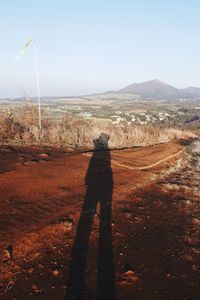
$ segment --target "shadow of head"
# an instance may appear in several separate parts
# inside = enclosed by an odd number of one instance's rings
[[[107,149],[108,149],[108,142],[110,138],[110,136],[109,135],[105,133],[101,133],[97,139],[93,140],[94,145],[96,150]]]

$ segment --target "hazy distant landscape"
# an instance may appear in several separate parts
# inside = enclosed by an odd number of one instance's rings
[[[179,90],[157,80],[153,80],[145,83],[131,85],[128,87],[116,92],[110,92],[83,96],[71,97],[48,97],[42,98],[42,108],[53,118],[59,118],[66,113],[90,119],[97,119],[118,125],[129,124],[127,125],[135,124],[144,125],[156,123],[162,123],[180,125],[192,123],[195,124],[200,120],[200,89],[196,88],[190,88],[182,90]],[[37,99],[26,96],[24,98],[6,99],[0,99],[1,110],[8,108],[10,105],[16,107],[16,108],[25,102],[37,105]]]

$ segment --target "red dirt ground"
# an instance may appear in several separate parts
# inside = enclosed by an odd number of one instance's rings
[[[193,189],[198,188],[199,178],[191,180],[191,169],[187,166],[171,175],[170,171],[180,158],[185,156],[185,142],[171,142],[145,148],[92,152],[94,153],[62,152],[50,149],[1,147],[0,153],[0,298],[5,299],[143,299],[200,299],[200,276],[199,259],[200,252],[198,215],[199,211],[199,204],[197,195],[185,187],[194,183]],[[184,189],[168,189],[169,182],[180,186],[185,179]]]

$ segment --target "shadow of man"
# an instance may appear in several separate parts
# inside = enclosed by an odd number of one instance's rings
[[[115,289],[113,259],[112,230],[112,201],[113,181],[110,152],[108,146],[109,135],[101,133],[98,139],[94,140],[95,150],[90,161],[85,180],[87,188],[75,238],[72,250],[71,261],[69,272],[68,284],[69,288],[66,299],[87,299],[84,286],[86,266],[90,235],[92,228],[94,219],[98,203],[100,208],[100,216],[98,250],[97,283],[97,292],[96,299],[109,300],[115,299]]]

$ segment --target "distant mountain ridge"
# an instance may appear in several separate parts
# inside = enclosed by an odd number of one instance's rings
[[[159,80],[155,79],[150,81],[139,83],[135,83],[128,86],[119,90],[118,92],[123,93],[130,93],[141,96],[141,97],[146,98],[165,99],[169,99],[186,98],[191,99],[200,98],[200,88],[196,87],[190,87],[183,89],[178,89]]]

